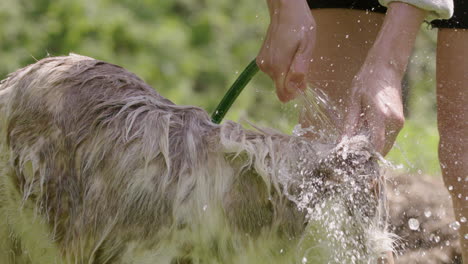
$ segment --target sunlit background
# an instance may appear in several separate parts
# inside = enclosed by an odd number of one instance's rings
[[[244,68],[257,54],[269,21],[265,0],[83,0],[79,1],[61,0],[0,0],[0,79],[4,78],[8,73],[47,56],[65,55],[71,52],[89,56],[123,66],[141,77],[165,97],[178,104],[198,105],[211,113],[230,85]],[[441,175],[437,160],[437,141],[435,91],[435,52],[436,30],[431,30],[427,25],[423,25],[404,81],[409,91],[407,101],[407,122],[388,158],[405,173],[418,174]],[[294,106],[297,102],[282,105],[275,96],[273,82],[261,73],[253,79],[225,118],[237,121],[246,119],[260,125],[274,128],[290,134],[297,121],[297,115]]]
[[[269,17],[265,0],[0,0],[0,81],[9,73],[45,57],[77,53],[119,65],[138,75],[165,97],[177,104],[197,105],[211,114],[229,87],[258,52],[268,25]],[[453,217],[448,194],[442,184],[437,156],[438,135],[436,121],[435,76],[435,55],[437,30],[422,24],[403,84],[406,92],[406,123],[398,138],[395,146],[387,157],[396,169],[389,169],[389,193],[391,226],[396,227],[391,230],[401,236],[402,248],[397,248],[398,254],[405,254],[407,260],[399,259],[398,263],[424,263],[440,256],[438,249],[445,250],[444,258],[455,259],[461,254],[457,241],[457,229]],[[248,125],[247,120],[261,127],[269,127],[290,134],[298,121],[298,101],[282,105],[276,97],[274,84],[266,75],[260,72],[253,78],[225,118]],[[434,256],[430,251],[431,247],[436,249]],[[449,263],[440,260],[430,263]],[[408,254],[403,252],[406,246]]]

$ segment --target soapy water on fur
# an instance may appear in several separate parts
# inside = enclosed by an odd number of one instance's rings
[[[304,257],[301,263],[320,263],[320,259],[328,252],[328,263],[375,263],[375,258],[368,258],[374,253],[388,251],[393,248],[392,242],[395,236],[386,232],[387,226],[386,204],[383,178],[380,175],[378,179],[363,175],[359,180],[351,176],[359,174],[354,170],[353,165],[346,162],[348,157],[363,154],[364,151],[371,151],[363,155],[367,155],[374,150],[350,149],[355,140],[368,141],[365,137],[352,138],[344,137],[339,142],[340,132],[337,126],[340,115],[325,92],[319,89],[308,87],[307,91],[302,91],[299,98],[302,108],[301,113],[303,117],[313,119],[316,126],[304,127],[299,124],[295,126],[292,132],[294,136],[301,137],[310,133],[315,134],[318,142],[337,145],[337,155],[342,155],[341,164],[333,164],[329,167],[340,179],[336,181],[330,181],[320,177],[312,178],[303,177],[302,182],[298,184],[300,190],[299,195],[294,196],[288,195],[289,199],[295,202],[299,210],[306,212],[306,218],[316,229],[308,230],[309,234],[308,239],[317,238],[319,246],[312,254],[308,254],[309,258]],[[298,174],[307,175],[307,157],[297,164]],[[387,167],[393,165],[377,153],[373,154]],[[380,168],[372,168],[377,175],[381,174]],[[359,163],[360,161],[351,159],[351,162]],[[372,195],[376,195],[377,199],[371,199]],[[324,160],[325,163],[335,159]],[[287,172],[283,177],[288,179]],[[323,193],[327,193],[327,197],[323,197]],[[333,251],[337,248],[346,249]]]

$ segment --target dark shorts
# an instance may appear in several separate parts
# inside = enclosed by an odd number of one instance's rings
[[[347,8],[351,9],[364,10],[381,13],[386,13],[386,8],[378,3],[378,0],[308,0],[309,7],[312,9],[323,8]],[[435,27],[440,28],[468,28],[468,0],[454,0],[455,9],[454,10],[454,14],[452,18],[448,20],[435,20],[430,23]]]
[[[379,4],[378,0],[307,0],[308,4],[311,9],[324,8],[344,8],[362,10],[366,10],[374,12],[382,13],[386,13],[386,7]]]
[[[451,19],[447,20],[435,20],[431,22],[431,25],[438,28],[459,28],[468,29],[468,0],[454,0],[454,13]]]

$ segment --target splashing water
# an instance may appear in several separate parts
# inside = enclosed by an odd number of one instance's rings
[[[364,154],[359,150],[348,147],[354,143],[345,137],[339,142],[341,132],[338,128],[339,114],[328,96],[322,90],[310,88],[301,92],[300,100],[302,105],[301,116],[303,123],[314,124],[315,126],[304,127],[300,124],[294,127],[293,134],[299,137],[310,136],[319,142],[330,144],[337,144],[337,155],[341,155],[341,164],[333,164],[333,158],[322,161],[332,170],[331,174],[338,175],[339,179],[334,181],[329,181],[324,177],[308,178],[304,177],[299,185],[299,194],[293,197],[289,196],[296,204],[299,209],[306,212],[306,217],[312,227],[307,230],[308,236],[300,242],[305,249],[308,243],[315,246],[308,249],[301,263],[321,263],[320,259],[329,259],[327,263],[371,263],[371,255],[377,252],[383,252],[392,248],[391,236],[386,231],[386,216],[383,189],[375,190],[375,181],[382,181],[379,168],[372,168],[364,173],[363,171],[357,172],[353,166],[358,164],[347,164],[348,157]],[[300,174],[307,174],[307,158],[302,163],[298,164]],[[343,250],[335,250],[339,248]]]
[[[412,230],[418,230],[420,225],[418,220],[414,218],[410,218],[408,222],[409,228]]]
[[[302,122],[309,125],[308,127],[304,127],[300,124],[295,127],[292,133],[297,136],[302,136],[306,135],[315,137],[316,140],[326,143],[338,143],[340,132],[337,125],[338,119],[336,108],[326,93],[319,89],[312,88],[308,87],[305,91],[300,90],[301,96],[298,98],[302,107],[300,115],[301,115]]]
[[[98,217],[90,206],[81,206],[82,212],[69,222],[87,223],[86,215],[95,215],[93,231],[102,226],[110,228],[103,233],[84,232],[78,236],[64,224],[60,230],[70,233],[72,247],[64,249],[71,259],[87,259],[96,252],[108,259],[121,258],[123,262],[146,263],[157,257],[160,263],[332,263],[354,264],[375,263],[377,258],[391,248],[391,240],[385,230],[385,210],[381,175],[372,146],[364,136],[343,139],[337,144],[339,137],[336,118],[325,95],[313,90],[303,96],[306,115],[323,122],[316,132],[320,139],[312,142],[299,137],[247,131],[237,124],[230,122],[214,127],[207,114],[199,109],[172,105],[156,96],[151,100],[151,114],[128,127],[126,131],[135,131],[134,138],[141,138],[138,151],[129,152],[111,136],[115,132],[110,128],[101,133],[90,133],[90,138],[103,143],[92,152],[124,153],[123,157],[118,155],[107,157],[118,165],[109,167],[109,177],[129,180],[127,185],[114,180],[108,181],[112,195],[107,197],[99,190],[89,203],[99,205],[101,201],[107,201],[98,213],[113,216],[117,207],[119,212],[110,225],[105,217]],[[109,114],[109,122],[128,122],[128,116],[136,118],[140,112],[128,107],[127,117],[120,110],[117,115]],[[152,165],[150,170],[164,175],[140,172],[141,157],[159,157]],[[42,195],[49,188],[42,188],[40,179],[31,182],[39,184],[34,188]],[[50,208],[61,208],[62,200],[53,200]],[[150,227],[167,213],[168,217],[154,229]],[[164,187],[158,189],[148,188],[149,182],[156,182]],[[122,251],[115,243],[125,243],[125,238],[130,241]],[[177,149],[174,155],[165,156],[171,146]],[[131,230],[129,239],[126,232],[114,232],[114,230]],[[134,101],[128,100],[121,104],[134,106]],[[21,153],[33,153],[27,145]],[[144,130],[148,124],[158,124],[156,130],[151,126]],[[24,200],[19,198],[11,203],[21,204]],[[153,145],[160,145],[162,150],[154,150]],[[146,210],[154,207],[160,207],[159,211]],[[110,233],[116,233],[114,237],[107,239]],[[81,252],[90,247],[91,253]],[[69,57],[70,63],[79,59]],[[180,164],[175,166],[169,170],[169,164]],[[193,136],[206,133],[202,138]],[[126,137],[122,134],[122,142],[126,142]],[[160,200],[171,201],[167,205]],[[90,126],[83,121],[82,127]],[[131,221],[125,216],[134,216]],[[170,117],[161,120],[162,115]],[[56,190],[68,189],[62,186]],[[180,133],[171,133],[172,129]],[[136,129],[139,124],[143,129]]]

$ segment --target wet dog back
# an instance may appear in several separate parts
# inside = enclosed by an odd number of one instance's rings
[[[326,158],[341,159],[329,154],[334,151],[332,146],[311,143],[302,138],[244,130],[240,125],[230,122],[220,125],[212,124],[207,113],[198,107],[176,105],[161,96],[139,78],[118,66],[78,55],[63,57],[47,58],[12,74],[0,84],[1,136],[0,215],[7,221],[0,227],[7,236],[3,236],[0,256],[14,263],[83,263],[154,263],[195,262],[252,263],[261,252],[275,260],[278,256],[269,252],[289,247],[291,241],[300,241],[306,222],[306,211],[298,211],[296,198],[301,192],[300,184],[307,178],[341,177],[326,165],[335,163]],[[362,170],[351,168],[354,174],[378,175],[374,165]],[[363,168],[376,161],[367,151],[361,164]],[[327,190],[321,188],[316,200],[324,199]],[[368,217],[374,219],[376,204]],[[253,246],[252,241],[261,241]]]

